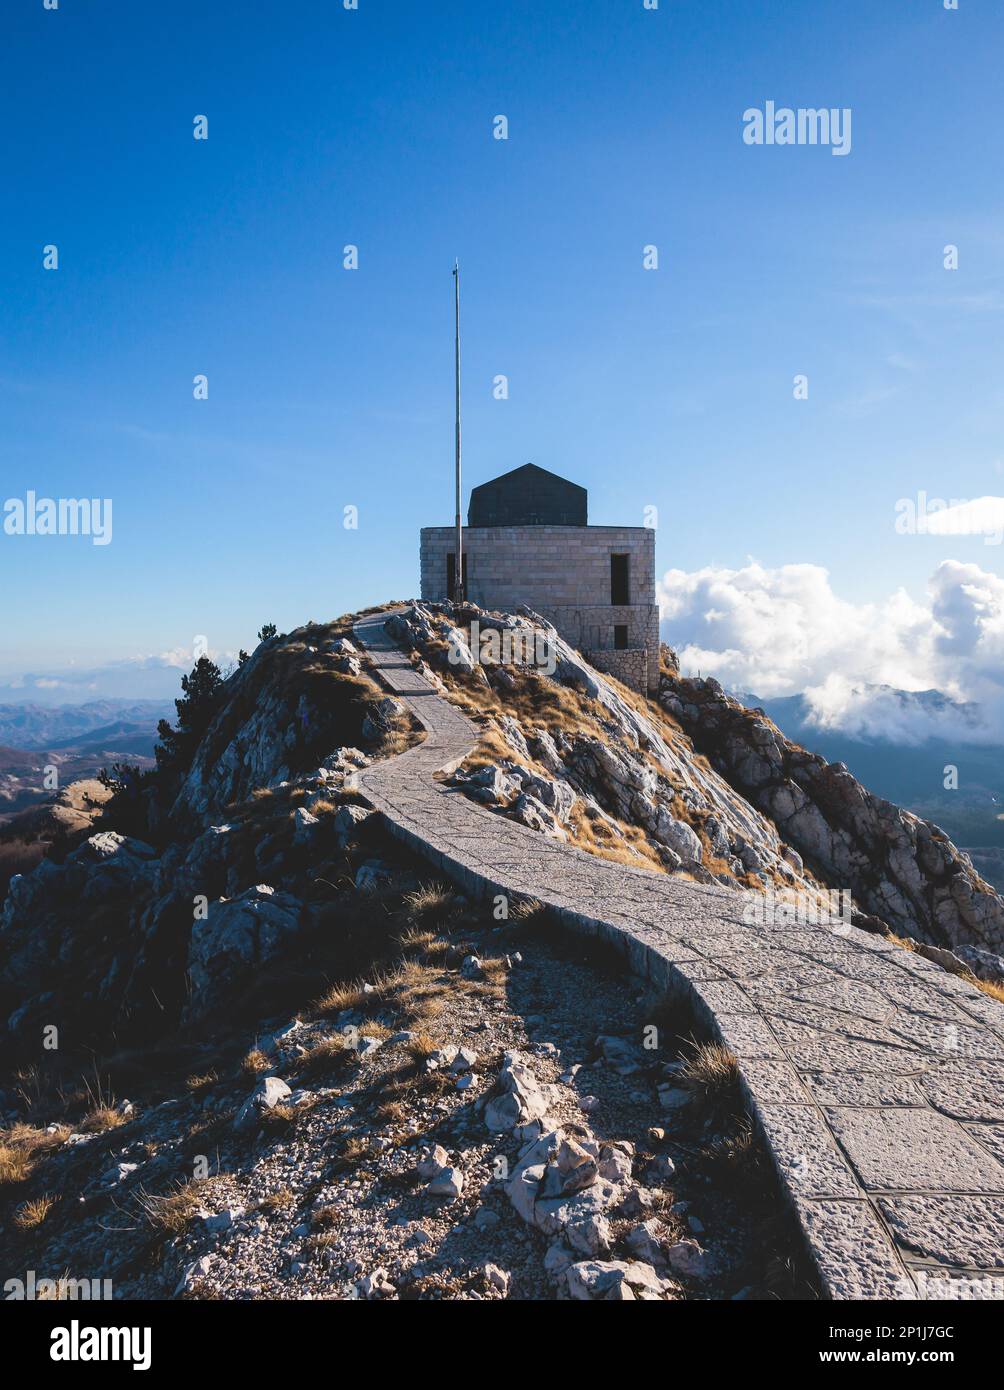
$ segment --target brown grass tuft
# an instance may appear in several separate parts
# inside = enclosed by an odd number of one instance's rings
[[[42,1225],[58,1202],[58,1198],[48,1195],[44,1195],[25,1202],[16,1209],[14,1216],[14,1224],[21,1230],[29,1230],[34,1229]]]
[[[269,1060],[265,1053],[259,1048],[252,1048],[241,1061],[241,1073],[248,1078],[254,1078],[269,1067]]]
[[[447,885],[440,883],[427,883],[404,896],[404,902],[410,917],[420,922],[437,924],[446,920],[456,912],[460,905],[456,893]]]
[[[307,1051],[305,1055],[299,1060],[298,1069],[305,1076],[316,1076],[334,1069],[343,1067],[355,1059],[357,1055],[342,1036],[337,1034],[322,1039]]]
[[[206,1073],[189,1076],[186,1080],[185,1085],[189,1092],[197,1096],[201,1096],[219,1081],[219,1075],[214,1069]]]
[[[119,1127],[127,1123],[127,1118],[117,1109],[110,1105],[99,1105],[89,1111],[82,1121],[81,1127],[85,1132],[94,1133],[105,1132]]]
[[[693,1094],[698,1102],[716,1109],[733,1109],[741,1105],[739,1086],[739,1066],[737,1057],[727,1048],[715,1042],[698,1046],[683,1068],[679,1078]]]
[[[155,1195],[143,1193],[139,1198],[140,1206],[148,1224],[158,1235],[167,1237],[180,1235],[187,1229],[202,1204],[200,1193],[203,1183],[191,1181],[169,1193]]]

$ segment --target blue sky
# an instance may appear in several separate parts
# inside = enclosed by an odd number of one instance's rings
[[[879,603],[901,585],[916,599],[946,558],[1001,577],[1001,552],[978,539],[895,535],[894,503],[919,491],[965,499],[1004,491],[1002,52],[1004,25],[998,0],[914,0],[729,3],[521,0],[499,5],[362,0],[353,12],[330,0],[174,3],[8,1],[3,12],[5,142],[0,225],[0,496],[111,497],[114,541],[0,535],[1,678],[188,647],[197,633],[220,651],[250,645],[263,620],[284,628],[417,591],[418,526],[449,521],[452,510],[452,261],[461,257],[464,294],[465,463],[468,486],[531,459],[589,487],[591,521],[641,524],[644,506],[659,507],[658,569],[824,566],[842,602]],[[741,113],[770,99],[779,105],[852,108],[852,151],[744,145]],[[42,270],[42,246],[59,245],[59,270]],[[359,245],[360,269],[342,269],[344,244]],[[659,271],[642,269],[642,247],[659,246]],[[209,376],[209,400],[192,399],[194,374]],[[192,140],[193,116],[208,116],[209,141]],[[944,244],[959,245],[959,270],[943,269]],[[495,374],[509,376],[510,399],[492,399]],[[809,377],[809,400],[791,395],[796,372]],[[491,138],[495,115],[508,116],[509,140]],[[345,505],[359,507],[359,530],[342,528]]]

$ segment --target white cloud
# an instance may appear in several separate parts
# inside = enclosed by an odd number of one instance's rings
[[[930,732],[974,738],[974,729],[955,711],[894,700],[879,691],[863,691],[864,686],[888,686],[914,692],[935,688],[960,701],[977,701],[984,715],[983,737],[1000,725],[1004,703],[1004,580],[976,565],[945,560],[931,575],[926,596],[918,601],[901,588],[880,602],[855,605],[835,595],[826,569],[806,563],[766,569],[752,560],[743,569],[707,568],[692,572],[668,570],[658,587],[664,639],[678,650],[684,670],[715,676],[733,690],[752,691],[765,699],[804,691],[819,721],[831,727],[906,737]]]

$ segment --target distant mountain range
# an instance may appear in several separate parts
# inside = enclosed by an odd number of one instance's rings
[[[978,706],[954,701],[936,689],[910,693],[885,686],[867,686],[860,689],[862,709],[878,716],[867,721],[852,717],[841,730],[821,723],[817,708],[805,694],[765,699],[745,691],[735,696],[750,707],[761,707],[786,736],[832,761],[841,761],[870,790],[940,825],[955,843],[963,847],[1004,847],[1004,748],[986,735]],[[958,769],[958,788],[945,789],[945,768]]]
[[[176,715],[171,701],[130,701],[112,699],[51,708],[29,704],[0,706],[0,825],[21,812],[52,800],[55,792],[45,786],[46,767],[56,767],[59,789],[79,780],[94,778],[101,769],[123,760],[145,768],[152,766],[158,719]]]
[[[83,703],[48,707],[36,703],[0,704],[0,745],[8,745],[18,749],[53,749],[84,746],[99,746],[124,752],[151,752],[157,721],[161,718],[175,718],[174,702],[166,699],[149,700],[101,699]]]

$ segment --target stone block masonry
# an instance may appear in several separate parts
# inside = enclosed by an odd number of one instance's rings
[[[655,591],[655,531],[644,527],[528,525],[467,528],[464,533],[467,598],[489,610],[513,611],[524,603],[550,621],[564,639],[583,652],[610,654],[645,651],[644,672],[635,660],[620,663],[625,682],[644,692],[658,687],[659,647],[659,615]],[[446,599],[456,541],[453,527],[432,527],[421,531],[421,597],[429,602]]]
[[[644,692],[647,686],[648,672],[648,655],[645,648],[633,650],[588,650],[584,653],[588,661],[598,670],[611,675],[631,688]]]
[[[884,939],[848,926],[746,923],[742,894],[600,859],[493,814],[432,780],[434,772],[455,768],[477,742],[478,730],[460,711],[440,697],[387,636],[380,613],[355,628],[380,677],[411,709],[428,734],[424,742],[359,774],[358,788],[397,836],[477,900],[496,894],[537,898],[569,928],[611,942],[635,972],[689,1002],[710,1033],[735,1053],[752,1116],[769,1149],[781,1190],[793,1209],[827,1295],[837,1300],[1004,1298],[1004,1008],[962,979]]]

